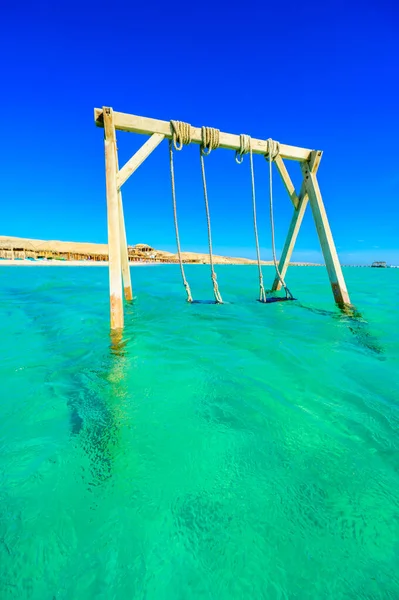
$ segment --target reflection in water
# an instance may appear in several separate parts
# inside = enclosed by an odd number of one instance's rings
[[[358,344],[378,355],[383,355],[383,348],[378,343],[374,336],[369,331],[368,323],[363,317],[361,313],[352,305],[343,305],[339,307],[339,313],[332,311],[305,306],[301,303],[297,303],[300,307],[315,314],[331,317],[346,325],[351,332],[355,337]],[[383,360],[383,356],[378,357]]]
[[[117,332],[111,336],[110,353],[100,371],[94,373],[94,390],[87,385],[83,385],[69,403],[71,413],[72,435],[80,435],[80,442],[90,461],[90,469],[92,477],[91,485],[100,485],[112,477],[113,459],[118,448],[120,424],[123,419],[123,412],[122,408],[127,391],[124,384],[126,365],[126,342],[122,337],[122,333]]]
[[[62,372],[62,381],[67,383],[71,390],[68,396],[67,404],[70,410],[71,436],[79,436],[80,443],[90,462],[91,485],[98,485],[109,479],[112,475],[113,458],[118,444],[118,434],[123,417],[121,406],[127,393],[124,384],[124,378],[126,367],[126,347],[127,341],[123,339],[121,331],[112,335],[109,355],[104,360],[104,356],[99,358],[99,369],[94,365],[91,369],[84,368],[77,372],[75,355],[76,345],[60,344],[57,321],[40,311],[40,302],[51,307],[51,297],[40,292],[40,299],[36,296],[36,302],[30,302],[27,294],[22,290],[12,290],[13,297],[23,309],[25,313],[34,323],[35,329],[40,331],[49,353],[58,364],[54,366],[48,383],[56,396],[55,375]]]

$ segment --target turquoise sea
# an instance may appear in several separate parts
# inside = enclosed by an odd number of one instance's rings
[[[107,268],[43,267],[0,267],[0,599],[47,600],[329,599],[399,599],[399,410],[398,387],[399,339],[398,310],[399,270],[347,268],[344,272],[357,316],[344,315],[334,306],[325,268],[290,268],[287,281],[298,301],[265,305],[255,302],[258,290],[256,266],[217,266],[220,290],[227,305],[187,304],[177,265],[131,268],[136,301],[126,309],[126,326],[122,343],[109,337],[108,276]],[[191,265],[186,269],[195,299],[212,300],[209,267]],[[266,267],[265,282],[273,281],[273,268]]]

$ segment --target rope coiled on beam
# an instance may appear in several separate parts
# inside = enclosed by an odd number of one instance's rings
[[[274,225],[273,202],[272,173],[272,164],[273,162],[279,154],[280,150],[280,143],[270,138],[267,141],[267,147],[265,155],[265,159],[269,162],[269,204],[270,214],[271,234],[272,250],[273,260],[277,276],[284,289],[287,298],[294,299],[282,276],[279,270],[276,254],[275,243],[275,230]]]
[[[200,148],[201,156],[205,156],[209,155],[211,151],[219,147],[220,139],[220,130],[215,128],[207,127],[201,127],[201,136],[202,140]]]
[[[244,155],[251,152],[252,154],[251,143],[251,137],[248,135],[244,134],[240,134],[240,149],[236,150],[235,159],[237,163],[237,164],[241,164],[243,161]]]
[[[200,148],[200,157],[203,188],[206,214],[208,237],[209,253],[211,272],[211,276],[216,304],[217,303],[221,304],[223,301],[218,286],[216,273],[214,268],[212,244],[211,225],[209,207],[207,187],[205,171],[204,156],[208,156],[212,150],[219,148],[219,138],[220,130],[208,127],[202,127],[201,131],[202,141]]]
[[[172,131],[172,139],[174,148],[178,151],[182,150],[183,145],[187,145],[191,143],[191,124],[179,121],[171,120],[170,123]]]
[[[183,145],[188,145],[191,141],[191,128],[190,124],[178,121],[171,121],[172,134],[172,138],[169,142],[170,173],[171,177],[172,202],[173,206],[174,221],[176,241],[177,249],[182,280],[187,294],[187,301],[191,303],[193,300],[189,284],[186,278],[181,253],[180,239],[178,225],[175,185],[173,154],[173,147],[178,151],[182,150]]]

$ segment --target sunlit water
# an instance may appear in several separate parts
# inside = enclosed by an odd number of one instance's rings
[[[129,599],[374,599],[399,599],[399,421],[397,375],[399,348],[398,314],[399,270],[345,269],[352,300],[362,315],[355,318],[341,314],[334,304],[324,268],[290,268],[288,281],[298,301],[263,305],[257,302],[257,267],[217,267],[220,290],[228,305],[186,304],[177,266],[131,268],[136,299],[127,309],[123,344],[110,343],[107,268],[0,268],[0,599],[68,600]],[[191,266],[186,268],[195,299],[212,299],[208,266]],[[265,267],[265,282],[273,280],[273,270]]]

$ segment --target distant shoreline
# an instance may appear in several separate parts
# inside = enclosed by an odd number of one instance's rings
[[[83,267],[108,267],[109,265],[108,261],[98,261],[76,260],[60,261],[62,260],[20,260],[4,259],[0,261],[0,266],[30,267],[28,266],[37,267],[72,267],[76,266]],[[148,265],[153,266],[160,264],[174,264],[172,263],[144,263],[137,262],[133,263],[129,263],[129,266],[139,267]]]
[[[59,260],[46,260],[0,259],[0,266],[31,267],[29,266],[48,267],[71,267],[75,266],[84,267],[109,267],[109,261],[73,260],[67,260],[63,261]],[[129,267],[159,266],[176,265],[179,263],[173,262],[154,262],[148,261],[138,262],[129,262]],[[303,263],[290,263],[290,266],[295,267],[320,267],[325,265],[313,263],[307,264]],[[257,263],[238,263],[233,262],[229,263],[218,264],[217,266],[253,266]],[[209,266],[209,263],[184,263],[195,266]],[[274,266],[271,261],[266,262],[262,260],[262,266]]]

